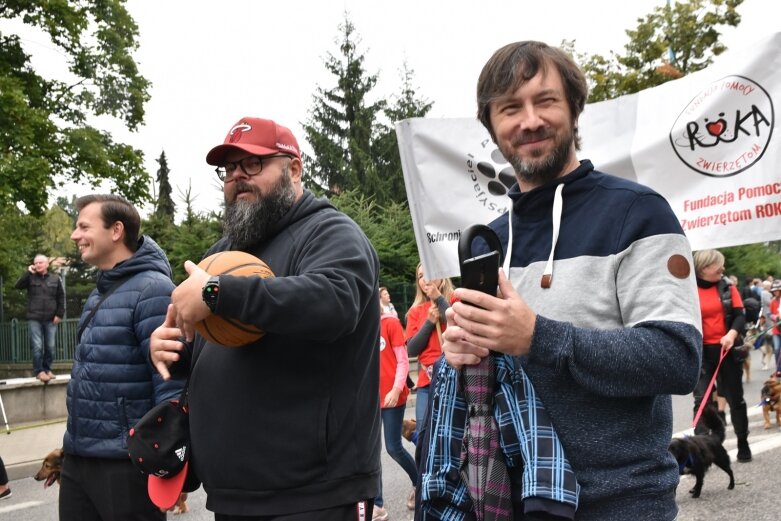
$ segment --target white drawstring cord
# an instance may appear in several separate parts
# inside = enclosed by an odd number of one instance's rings
[[[563,200],[562,193],[564,184],[560,183],[556,188],[552,211],[552,242],[549,257],[545,267],[541,281],[541,287],[546,289],[551,287],[552,282],[554,253],[559,234],[563,205]],[[503,265],[504,272],[509,278],[510,268],[510,261],[512,254],[513,235],[512,226],[512,201],[509,201],[507,210],[508,218],[508,242],[507,251]]]

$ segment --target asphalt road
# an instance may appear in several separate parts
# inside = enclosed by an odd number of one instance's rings
[[[688,493],[695,480],[688,476],[682,477],[677,495],[680,512],[677,521],[775,521],[779,519],[778,478],[781,461],[781,430],[774,425],[770,430],[764,430],[761,410],[758,406],[761,387],[769,372],[760,370],[759,353],[755,351],[752,355],[753,379],[744,384],[746,400],[749,406],[750,434],[749,440],[754,456],[751,463],[736,463],[736,442],[731,426],[727,426],[727,439],[724,444],[732,457],[736,485],[734,490],[727,490],[728,477],[715,466],[706,476],[701,497],[693,500]],[[26,478],[10,482],[13,494],[9,500],[0,501],[0,520],[27,521],[57,521],[57,505],[58,489],[54,487],[44,490],[41,483]],[[383,492],[391,521],[412,520],[412,512],[406,509],[405,499],[410,487],[409,480],[399,466],[383,452],[382,462],[384,471]],[[183,515],[168,514],[168,519],[178,521],[204,521],[213,519],[213,515],[205,509],[205,494],[201,488],[189,497],[190,512]],[[680,433],[691,427],[692,399],[690,395],[673,397],[675,434]],[[415,448],[404,440],[405,446],[412,452]],[[407,415],[412,418],[414,412],[408,407]]]

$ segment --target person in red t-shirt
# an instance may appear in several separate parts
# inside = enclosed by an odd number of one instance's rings
[[[417,471],[413,457],[401,444],[401,430],[409,390],[405,384],[409,369],[409,364],[404,333],[401,323],[395,315],[383,312],[381,319],[379,346],[380,352],[380,403],[386,451],[402,468],[409,476],[413,488],[407,498],[407,507],[414,510],[414,493],[417,480]],[[375,499],[375,507],[373,519],[387,519],[387,513],[383,507],[382,486],[380,486],[380,493]]]
[[[702,319],[703,346],[702,365],[700,378],[694,391],[694,410],[696,414],[707,388],[717,369],[722,352],[731,350],[745,328],[746,321],[741,297],[735,286],[727,279],[723,278],[724,268],[724,256],[717,250],[702,250],[694,253],[693,259],[698,289]],[[717,384],[719,394],[727,399],[730,409],[730,415],[738,443],[737,461],[746,462],[751,461],[752,457],[747,438],[749,433],[748,428],[747,407],[743,396],[742,373],[742,363],[728,353],[718,369]],[[695,429],[696,434],[704,433],[708,429],[699,422]]]
[[[770,291],[772,295],[769,306],[769,311],[771,323],[775,324],[771,331],[775,362],[776,372],[781,371],[781,328],[777,325],[780,317],[779,313],[781,306],[781,280],[776,280],[771,283]]]
[[[449,308],[454,288],[450,279],[436,279],[428,280],[424,278],[423,267],[419,264],[416,271],[416,296],[407,314],[407,327],[406,332],[408,356],[417,356],[419,365],[418,380],[416,386],[416,420],[418,433],[424,424],[428,403],[430,378],[434,363],[442,355],[441,344],[441,335],[446,327],[445,311]]]

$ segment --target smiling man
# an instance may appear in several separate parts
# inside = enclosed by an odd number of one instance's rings
[[[457,290],[458,299],[449,312],[443,347],[448,363],[456,367],[475,364],[493,352],[517,357],[547,410],[582,489],[575,518],[581,521],[641,520],[672,521],[676,516],[675,494],[679,468],[667,449],[672,432],[671,394],[687,394],[695,387],[700,369],[700,319],[690,246],[666,200],[647,187],[597,171],[589,160],[578,160],[578,118],[587,101],[587,80],[568,54],[540,42],[524,41],[501,47],[484,66],[477,85],[478,117],[515,171],[517,183],[509,192],[511,210],[490,224],[502,242],[505,258],[497,297],[464,289]],[[514,512],[523,512],[526,500],[520,487],[512,491]],[[436,472],[430,472],[428,483],[436,482]],[[474,255],[486,252],[477,247]]]
[[[210,275],[189,261],[185,265],[189,277],[174,290],[169,317],[151,338],[152,361],[167,378],[169,365],[179,359],[180,336],[195,340],[189,403],[193,466],[207,493],[207,506],[219,521],[360,521],[372,518],[372,501],[379,491],[380,468],[379,341],[380,315],[378,285],[379,263],[374,249],[359,227],[324,198],[318,198],[302,187],[302,162],[298,143],[290,130],[268,119],[242,118],[205,157],[223,183],[225,201],[224,236],[204,256],[227,250],[243,250],[263,260],[276,276],[268,278]],[[267,333],[259,341],[240,347],[227,347],[209,342],[194,333],[194,324],[212,314],[261,328]]]
[[[171,269],[165,254],[149,236],[139,237],[140,217],[136,209],[124,198],[114,195],[87,195],[76,200],[77,224],[71,236],[83,260],[98,269],[97,285],[86,301],[78,328],[77,346],[66,398],[68,412],[67,427],[63,442],[64,458],[59,497],[59,519],[63,521],[109,521],[121,519],[164,520],[167,516],[153,505],[147,494],[147,480],[130,461],[126,442],[129,429],[156,404],[178,397],[183,386],[181,381],[165,382],[149,364],[149,341],[152,331],[163,322],[174,286]]]

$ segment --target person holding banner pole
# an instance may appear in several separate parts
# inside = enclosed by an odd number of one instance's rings
[[[527,41],[510,44],[496,51],[482,70],[477,87],[478,116],[499,150],[515,171],[516,183],[508,192],[507,212],[488,224],[499,236],[505,254],[497,296],[460,288],[455,291],[455,302],[447,313],[448,328],[443,334],[443,351],[450,366],[476,365],[493,351],[516,356],[549,415],[580,486],[575,520],[602,521],[633,519],[675,520],[678,465],[667,450],[672,431],[672,394],[689,394],[697,383],[701,361],[701,323],[690,246],[669,204],[656,192],[635,182],[598,172],[589,160],[579,160],[578,119],[589,93],[585,76],[568,54],[541,42]],[[425,474],[425,466],[418,485],[424,490],[437,476]],[[472,255],[487,253],[487,247],[476,241]],[[512,490],[513,508],[521,497],[524,490]]]
[[[716,249],[695,252],[693,256],[702,318],[703,343],[702,364],[700,378],[694,392],[694,411],[696,415],[703,399],[709,399],[706,393],[711,381],[715,378],[719,395],[725,398],[729,406],[732,423],[738,442],[737,460],[743,462],[751,461],[752,455],[747,439],[749,433],[748,426],[747,407],[743,395],[742,372],[742,360],[736,356],[737,351],[731,351],[740,342],[745,329],[746,321],[741,297],[735,285],[723,277],[724,267],[724,256]],[[695,434],[704,434],[709,430],[706,426],[699,423],[695,427]]]
[[[445,312],[449,307],[453,289],[451,279],[435,279],[429,280],[424,277],[423,265],[419,263],[416,270],[416,295],[411,307],[408,311],[406,319],[407,323],[406,332],[408,355],[418,357],[419,370],[416,385],[416,431],[419,433],[425,417],[429,398],[429,388],[434,362],[442,355],[441,344],[441,336],[446,326],[445,319]]]

